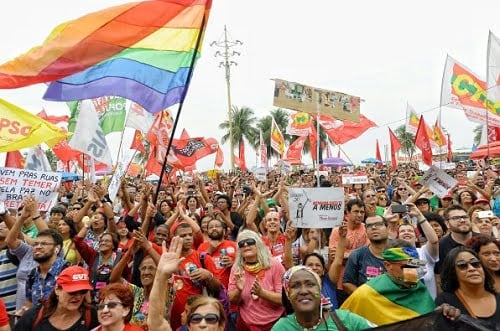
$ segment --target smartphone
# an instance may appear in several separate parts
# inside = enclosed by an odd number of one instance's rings
[[[408,206],[406,205],[392,205],[391,208],[392,213],[407,213],[409,210]]]
[[[494,216],[492,211],[490,210],[486,211],[479,211],[478,214],[478,218],[493,218]]]

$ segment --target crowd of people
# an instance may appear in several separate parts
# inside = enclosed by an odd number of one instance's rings
[[[110,331],[133,330],[236,330],[240,331],[321,330],[360,330],[407,320],[440,310],[443,318],[451,323],[465,317],[488,330],[500,330],[500,180],[496,167],[458,163],[455,169],[446,171],[458,181],[446,195],[439,197],[417,181],[423,173],[413,165],[400,165],[395,171],[383,165],[351,169],[333,169],[318,178],[314,171],[300,170],[284,173],[277,169],[269,171],[265,181],[257,181],[252,173],[218,173],[213,179],[199,174],[160,184],[147,182],[141,177],[123,178],[116,199],[110,200],[105,180],[95,183],[81,181],[61,185],[57,202],[49,211],[39,211],[36,196],[26,195],[19,210],[0,210],[0,330],[97,330]],[[293,187],[344,187],[345,215],[342,224],[332,229],[296,227],[289,212],[288,190]],[[368,177],[368,184],[342,185],[342,174],[354,172]]]

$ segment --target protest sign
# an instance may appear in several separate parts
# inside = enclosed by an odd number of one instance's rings
[[[261,182],[265,182],[266,180],[267,169],[264,167],[260,167],[255,169],[254,174],[256,179]]]
[[[457,181],[442,170],[434,166],[431,166],[422,177],[419,182],[421,184],[427,187],[435,194],[440,198],[446,195],[457,183]]]
[[[16,209],[21,206],[24,197],[31,194],[36,198],[39,204],[38,208],[42,211],[47,211],[51,209],[56,201],[61,180],[61,174],[56,172],[46,172],[12,168],[0,168],[0,200],[5,202],[6,209]]]
[[[217,169],[212,169],[207,171],[207,178],[210,179],[216,179],[218,171]]]
[[[363,184],[369,183],[368,177],[365,175],[348,175],[344,174],[343,176],[342,174],[342,181],[343,185]]]
[[[126,173],[129,165],[135,153],[131,150],[127,150],[123,155],[121,161],[117,163],[117,166],[109,185],[108,190],[110,198],[113,202],[116,197],[121,183],[121,179]]]
[[[293,188],[289,189],[289,203],[290,215],[293,226],[301,228],[331,228],[339,225],[343,222],[344,208],[344,190],[341,188]]]

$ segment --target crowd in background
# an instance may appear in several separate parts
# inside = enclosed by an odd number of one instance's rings
[[[496,167],[482,164],[457,163],[448,173],[457,180],[457,185],[443,197],[438,197],[418,181],[423,172],[413,165],[400,165],[395,171],[385,166],[369,166],[352,169],[333,169],[318,178],[313,170],[297,170],[286,173],[270,169],[265,181],[258,181],[252,173],[218,173],[212,179],[203,174],[179,177],[176,181],[160,184],[147,182],[140,177],[122,179],[117,198],[111,201],[104,180],[94,184],[82,181],[61,185],[57,204],[48,211],[40,211],[35,196],[26,196],[20,209],[0,212],[0,330],[140,330],[342,330],[358,330],[408,319],[434,311],[438,307],[450,321],[464,315],[489,329],[500,329],[500,241],[500,181]],[[343,187],[345,203],[344,222],[334,229],[298,228],[292,224],[288,202],[288,190],[293,187],[318,187]],[[342,174],[367,175],[368,184],[342,185]]]

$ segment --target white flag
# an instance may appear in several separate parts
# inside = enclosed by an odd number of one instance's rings
[[[46,155],[39,145],[30,148],[27,154],[25,161],[25,169],[37,171],[49,172],[52,171],[51,167]]]
[[[104,135],[99,123],[98,114],[93,110],[93,106],[90,100],[83,100],[81,103],[77,123],[72,137],[69,143],[69,146],[88,155],[92,158],[107,165],[112,166],[112,157]]]
[[[488,63],[487,78],[487,83],[488,91],[487,89],[488,100],[493,101],[493,110],[496,114],[500,109],[500,39],[497,37],[490,31],[488,41],[488,48],[487,59]]]
[[[414,135],[418,132],[417,131],[419,124],[419,117],[416,112],[414,108],[411,105],[407,103],[406,116],[407,116],[406,127],[406,132],[408,132]]]
[[[143,132],[143,133],[147,133],[153,123],[154,119],[154,115],[148,112],[141,106],[134,102],[131,102],[130,104],[128,116],[126,126],[132,128],[137,129]]]

